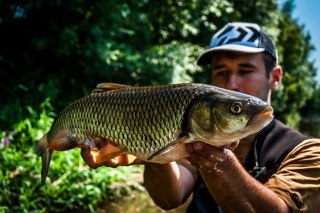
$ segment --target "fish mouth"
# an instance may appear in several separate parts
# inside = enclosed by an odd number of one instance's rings
[[[256,115],[249,120],[247,124],[247,128],[251,129],[255,129],[257,133],[258,130],[259,131],[269,124],[272,120],[274,116],[273,115],[273,109],[271,106],[267,106]]]

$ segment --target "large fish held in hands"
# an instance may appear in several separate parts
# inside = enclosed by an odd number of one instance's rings
[[[36,145],[35,151],[42,159],[42,182],[46,179],[53,150],[62,151],[80,147],[86,142],[92,149],[96,148],[93,138],[99,137],[111,142],[116,146],[107,146],[97,151],[95,158],[97,163],[106,162],[118,156],[125,156],[130,154],[142,160],[158,163],[166,163],[187,157],[188,155],[183,144],[199,140],[215,146],[221,146],[229,144],[261,130],[273,119],[273,108],[266,103],[255,97],[205,84],[177,84],[158,86],[133,87],[129,86],[109,83],[102,83],[89,95],[74,102],[65,108],[56,118],[51,128]]]

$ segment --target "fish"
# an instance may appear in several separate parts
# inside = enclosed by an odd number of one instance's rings
[[[223,146],[239,140],[264,128],[273,118],[273,108],[267,103],[256,97],[210,85],[195,83],[185,83],[154,86],[133,86],[111,83],[100,83],[89,95],[79,99],[69,105],[58,114],[49,130],[39,141],[35,146],[35,153],[42,158],[42,166],[41,175],[43,184],[48,174],[51,159],[53,151],[64,151],[76,148],[80,148],[86,143],[92,150],[96,150],[95,157],[95,163],[105,162],[118,157],[127,156],[124,160],[132,161],[136,158],[146,161],[163,164],[188,157],[184,144],[196,141],[201,141],[216,146]],[[115,146],[106,146],[98,151],[94,139],[97,137],[110,141]]]

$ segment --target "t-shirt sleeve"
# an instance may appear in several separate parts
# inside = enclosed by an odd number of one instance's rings
[[[302,142],[289,153],[280,166],[277,172],[273,174],[271,178],[264,185],[275,192],[279,197],[285,201],[291,210],[291,212],[307,212],[309,213],[320,212],[320,139],[309,139]]]

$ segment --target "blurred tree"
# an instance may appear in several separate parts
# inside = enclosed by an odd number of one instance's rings
[[[11,129],[14,124],[30,115],[27,106],[31,107],[37,113],[40,104],[49,97],[56,113],[71,102],[89,93],[99,82],[113,82],[134,85],[148,85],[165,84],[182,81],[192,81],[209,83],[209,71],[196,66],[194,62],[197,56],[208,44],[213,33],[230,21],[244,21],[255,22],[263,25],[267,32],[283,47],[279,54],[290,52],[291,56],[281,58],[287,75],[282,93],[286,94],[287,83],[292,87],[298,88],[305,80],[296,76],[290,81],[291,71],[304,69],[308,76],[312,76],[309,71],[313,64],[306,61],[306,57],[312,49],[310,45],[310,37],[306,36],[300,26],[287,14],[282,14],[277,8],[277,2],[273,0],[215,0],[203,1],[193,0],[183,1],[179,0],[153,1],[148,0],[138,1],[87,1],[83,0],[71,1],[51,1],[47,2],[36,0],[29,1],[14,0],[1,2],[0,15],[0,84],[3,92],[0,98],[1,104],[0,109],[1,129]],[[295,99],[290,99],[292,91],[288,86],[289,93],[283,97],[279,95],[275,97],[277,109],[289,113],[298,109],[310,95],[310,90],[302,88]],[[288,109],[287,100],[298,105]],[[299,59],[292,64],[292,58]],[[297,104],[296,99],[302,100]],[[312,82],[311,78],[305,81]],[[294,80],[299,78],[300,82]]]
[[[305,104],[299,111],[301,116],[305,118],[309,118],[314,117],[318,119],[320,118],[320,90],[319,85],[314,91],[312,97],[307,100]]]
[[[298,24],[297,20],[293,19],[291,14],[294,9],[294,5],[292,0],[287,0],[282,7],[282,12],[277,24],[276,28],[280,30],[276,40],[276,44],[278,48],[279,56],[279,61],[283,69],[283,87],[278,91],[277,91],[273,97],[273,104],[276,116],[286,123],[290,123],[291,121],[292,126],[296,126],[299,119],[299,111],[305,104],[307,100],[311,98],[315,90],[317,83],[314,78],[316,75],[316,69],[313,61],[310,61],[310,53],[314,50],[314,46],[311,43],[311,37],[309,33],[305,32],[304,26]]]

